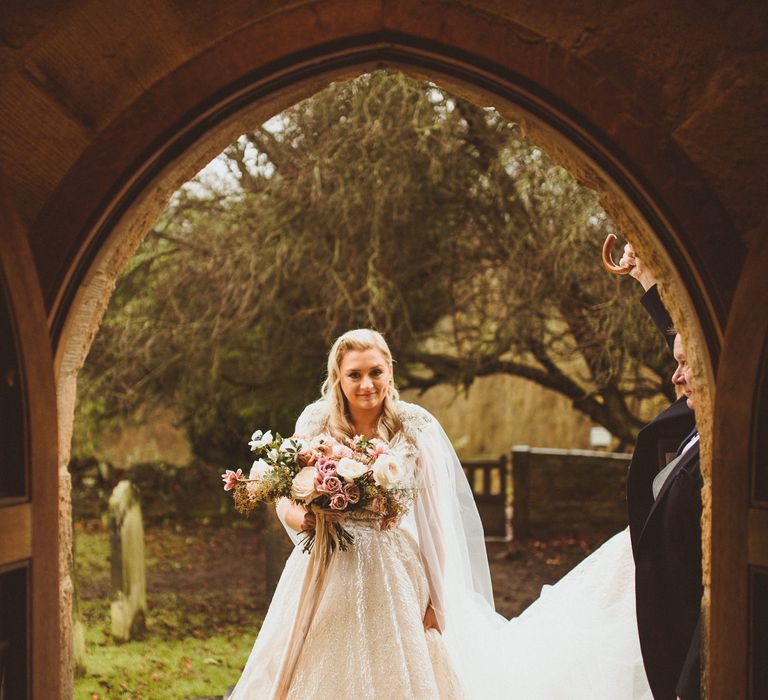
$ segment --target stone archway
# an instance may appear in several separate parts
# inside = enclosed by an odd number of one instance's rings
[[[659,248],[658,240],[666,236],[669,241],[674,231],[666,229],[653,211],[653,204],[648,195],[621,176],[610,151],[577,135],[577,126],[541,105],[532,105],[525,93],[514,93],[501,84],[475,73],[467,66],[447,65],[434,55],[426,64],[421,56],[414,57],[405,46],[391,46],[398,38],[392,35],[387,37],[387,47],[381,50],[376,44],[365,47],[366,60],[361,65],[356,51],[344,58],[348,59],[328,73],[322,63],[317,66],[323,84],[334,78],[374,67],[391,67],[447,84],[453,89],[466,93],[485,104],[491,102],[517,119],[526,120],[528,129],[549,150],[556,153],[582,179],[600,188],[614,216],[621,217],[638,235],[642,245],[668,268],[670,275],[680,275],[676,267],[659,256],[669,252]],[[101,315],[109,300],[115,280],[167,201],[176,186],[158,191],[156,181],[150,176],[135,198],[115,203],[114,224],[97,233],[103,240],[94,262],[73,300],[62,331],[57,357],[60,429],[66,443],[71,432],[71,422],[63,423],[74,414],[76,377],[97,330]],[[172,166],[176,178],[183,181],[196,171],[199,162],[196,149],[204,147],[207,161],[209,152],[218,152],[231,139],[230,124],[223,129],[197,132],[189,143],[195,158],[186,153]],[[309,95],[317,89],[318,82],[313,75],[300,75],[290,94],[290,103]],[[252,106],[245,102],[246,117],[241,111],[231,115],[239,131],[246,130],[244,119],[253,118]],[[684,308],[691,303],[671,284],[666,291],[673,302]],[[691,321],[684,320],[681,325],[686,333],[706,336]],[[272,106],[267,92],[268,115],[287,105],[281,98],[279,108]],[[712,366],[712,360],[703,353],[699,360],[703,367]],[[162,154],[158,158],[159,163],[171,163],[171,159]],[[225,123],[229,119],[224,108],[222,114]],[[695,316],[689,312],[683,318],[690,319]]]
[[[732,216],[719,205],[718,194],[734,209],[734,194],[696,167],[675,141],[663,98],[654,94],[647,109],[617,79],[609,60],[583,61],[579,48],[592,31],[617,31],[628,37],[635,29],[631,16],[615,21],[606,10],[585,18],[572,6],[567,14],[583,34],[574,38],[556,17],[550,26],[521,2],[500,10],[494,3],[421,2],[416,10],[409,3],[349,2],[342,0],[311,0],[250,11],[246,3],[232,3],[230,24],[197,8],[209,19],[213,34],[205,38],[195,19],[145,8],[156,24],[169,29],[180,48],[171,57],[160,55],[157,69],[124,47],[115,55],[134,58],[147,82],[119,89],[115,105],[88,113],[75,85],[61,85],[56,70],[43,59],[22,66],[40,92],[49,95],[79,123],[77,145],[60,158],[45,197],[33,201],[19,180],[14,191],[27,220],[55,348],[61,449],[59,455],[60,478],[66,492],[68,452],[76,374],[93,337],[117,273],[176,187],[252,120],[262,120],[332,80],[384,65],[437,81],[526,124],[531,137],[602,195],[606,208],[625,230],[636,231],[639,251],[677,284],[667,299],[690,344],[699,347],[698,367],[712,389],[733,290],[743,258],[743,244],[733,229]],[[740,695],[745,647],[734,646],[711,655],[710,686],[713,698],[721,688]],[[63,18],[64,27],[87,33],[99,11],[82,3]],[[93,84],[105,94],[115,73],[92,68]],[[743,526],[738,507],[728,506],[736,518],[722,530],[733,540]],[[158,28],[136,17],[133,27],[140,38]],[[47,31],[51,45],[67,46],[65,33]],[[11,89],[0,91],[0,107],[12,95]],[[645,10],[657,10],[660,3],[646,2]]]

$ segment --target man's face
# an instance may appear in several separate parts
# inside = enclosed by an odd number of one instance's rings
[[[674,357],[678,364],[676,369],[672,377],[672,382],[681,389],[687,398],[687,404],[690,409],[695,410],[695,392],[693,372],[689,364],[685,353],[681,336],[677,334],[674,340]]]

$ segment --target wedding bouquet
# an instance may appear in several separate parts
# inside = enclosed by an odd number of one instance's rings
[[[241,469],[225,471],[222,475],[225,491],[233,490],[236,510],[248,514],[261,502],[270,502],[285,497],[315,513],[325,526],[328,546],[332,552],[337,547],[344,551],[354,538],[341,524],[344,514],[363,510],[380,521],[382,529],[395,522],[405,513],[414,496],[414,491],[406,482],[406,475],[401,461],[391,454],[386,443],[376,438],[369,440],[359,435],[341,442],[326,434],[320,434],[312,438],[296,435],[286,438],[259,430],[254,433],[249,444],[256,457],[247,479]],[[304,532],[304,551],[310,551],[314,543],[317,529]]]

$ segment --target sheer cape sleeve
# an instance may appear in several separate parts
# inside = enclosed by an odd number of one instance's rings
[[[479,606],[493,613],[494,606],[488,561],[485,546],[483,529],[475,502],[461,465],[449,439],[436,419],[424,409],[416,405],[400,402],[400,414],[406,436],[415,446],[417,454],[416,471],[417,496],[414,505],[414,513],[421,557],[428,579],[431,601],[441,626],[448,627],[451,622],[451,612],[458,599],[474,598]]]
[[[413,510],[419,549],[427,580],[431,602],[442,630],[442,640],[464,685],[479,690],[471,698],[510,697],[499,670],[509,663],[502,651],[501,638],[508,621],[495,611],[488,560],[481,520],[466,476],[449,439],[436,419],[426,409],[400,401],[399,408],[406,438],[416,449],[416,495]]]

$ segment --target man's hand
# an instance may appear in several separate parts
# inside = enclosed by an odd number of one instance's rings
[[[629,274],[640,282],[646,292],[657,283],[656,279],[653,274],[636,255],[634,250],[631,244],[627,243],[624,248],[624,252],[619,262],[619,266],[631,266]]]

